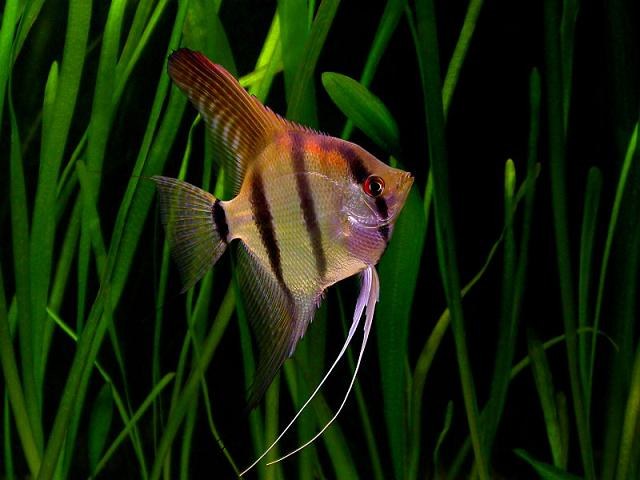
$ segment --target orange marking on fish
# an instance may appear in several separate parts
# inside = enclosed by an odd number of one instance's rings
[[[364,335],[356,367],[345,397],[336,414],[318,434],[322,433],[340,412],[353,385],[367,341],[379,292],[379,284],[375,267],[390,240],[395,222],[405,202],[413,181],[410,174],[386,165],[358,145],[319,133],[283,119],[246,92],[226,70],[197,52],[181,49],[171,55],[168,62],[168,72],[175,84],[184,91],[207,124],[216,155],[225,166],[225,174],[235,188],[233,199],[223,201],[196,187],[176,179],[154,176],[160,198],[161,216],[172,255],[180,270],[185,290],[192,287],[217,261],[231,241],[239,242],[238,275],[248,318],[256,335],[260,353],[254,383],[249,394],[249,406],[255,406],[310,324],[325,290],[335,283],[357,274],[362,274],[363,284],[357,301],[352,325],[341,351],[314,392],[274,443],[266,449],[265,455],[289,428],[315,395],[346,350],[365,311]],[[264,458],[264,453],[249,468]]]

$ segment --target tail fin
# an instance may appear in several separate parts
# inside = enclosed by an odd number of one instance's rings
[[[171,253],[180,271],[183,283],[182,293],[189,289],[205,275],[223,253],[227,244],[228,229],[223,208],[219,200],[209,193],[181,180],[160,176],[153,176],[152,180],[156,183],[160,200],[161,218],[169,244]]]

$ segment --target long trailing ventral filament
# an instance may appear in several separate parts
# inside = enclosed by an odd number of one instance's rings
[[[300,415],[313,399],[343,356],[354,335],[366,306],[366,314],[363,338],[357,362],[347,391],[337,411],[316,435],[302,445],[276,460],[270,462],[266,465],[273,465],[297,453],[308,446],[321,436],[326,429],[332,424],[341,412],[352,389],[358,372],[370,332],[376,305],[379,298],[379,279],[374,266],[368,266],[362,273],[362,286],[358,298],[351,326],[346,339],[339,353],[331,366],[316,388],[292,419],[279,435],[265,451],[248,467],[239,474],[241,478],[260,462],[275,446],[292,426]]]

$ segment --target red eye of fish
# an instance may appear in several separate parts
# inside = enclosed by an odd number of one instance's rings
[[[366,194],[374,198],[379,196],[383,193],[385,186],[384,180],[380,177],[375,175],[371,175],[366,179],[364,183],[363,188]]]

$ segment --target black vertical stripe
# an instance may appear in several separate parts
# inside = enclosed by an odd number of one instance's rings
[[[285,282],[283,277],[280,250],[276,239],[273,222],[273,217],[265,193],[263,181],[260,173],[257,171],[253,173],[251,181],[251,195],[250,200],[254,221],[258,230],[269,259],[271,269],[287,296],[291,299],[291,292]]]
[[[293,170],[295,174],[297,190],[306,228],[309,235],[319,278],[324,279],[327,268],[327,260],[322,245],[322,234],[319,226],[310,184],[305,170],[304,149],[304,138],[296,132],[292,132],[291,136],[292,144],[292,154]]]
[[[377,209],[382,219],[386,220],[388,217],[388,208],[387,204],[385,200],[382,196],[376,197],[375,204]],[[389,237],[389,228],[388,224],[384,224],[378,227],[378,231],[385,241],[388,241]]]
[[[214,221],[216,230],[221,238],[225,243],[228,243],[228,236],[229,232],[228,225],[226,221],[226,215],[222,206],[219,199],[216,199],[212,207],[212,214]]]
[[[359,184],[363,183],[366,178],[370,175],[370,172],[368,171],[358,153],[352,145],[346,142],[339,142],[337,146],[337,150],[340,155],[345,158],[349,167],[351,175],[355,182]]]

